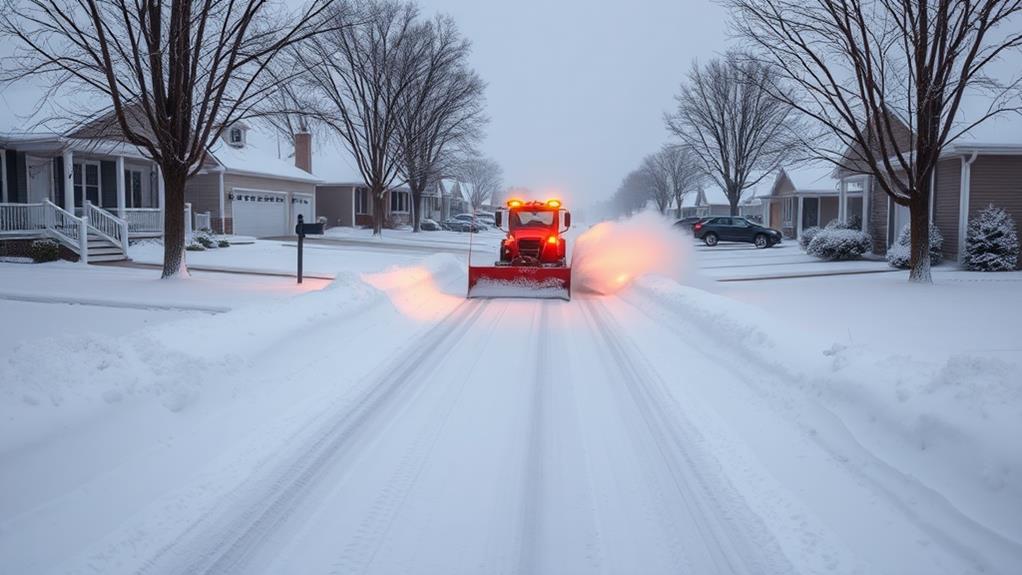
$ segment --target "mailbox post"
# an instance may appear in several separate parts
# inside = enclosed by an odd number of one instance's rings
[[[300,284],[303,282],[303,258],[304,238],[306,234],[311,234],[322,235],[324,231],[324,224],[320,223],[313,223],[309,224],[304,222],[304,216],[300,213],[297,217],[297,224],[295,228],[295,232],[298,237],[297,258],[297,283]]]

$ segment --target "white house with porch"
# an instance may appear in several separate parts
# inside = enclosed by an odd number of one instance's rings
[[[135,146],[120,141],[87,139],[52,133],[0,133],[0,240],[55,239],[84,262],[126,259],[130,239],[162,236],[164,193],[158,167]]]

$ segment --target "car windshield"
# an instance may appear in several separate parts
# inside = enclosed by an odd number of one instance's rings
[[[519,210],[511,213],[510,221],[512,229],[525,227],[528,228],[541,228],[553,226],[554,218],[554,212],[546,210],[538,211],[529,211]]]

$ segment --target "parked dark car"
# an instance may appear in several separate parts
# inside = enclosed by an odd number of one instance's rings
[[[681,229],[684,231],[691,233],[693,232],[693,226],[705,218],[694,216],[690,216],[677,221],[673,225],[677,228]]]
[[[719,241],[742,242],[751,243],[760,249],[770,247],[782,241],[782,235],[779,231],[756,224],[742,217],[722,216],[706,218],[693,226],[693,232],[696,238],[703,240],[707,246],[715,246]]]
[[[485,229],[482,225],[457,219],[449,219],[442,222],[441,226],[446,230],[460,232],[470,232],[475,233]]]
[[[425,231],[438,231],[442,229],[440,224],[434,220],[426,218],[423,218],[420,222],[420,230]]]

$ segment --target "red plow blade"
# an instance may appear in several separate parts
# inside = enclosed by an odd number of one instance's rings
[[[469,266],[467,298],[537,298],[570,300],[571,267],[547,267],[501,266],[485,267]]]

